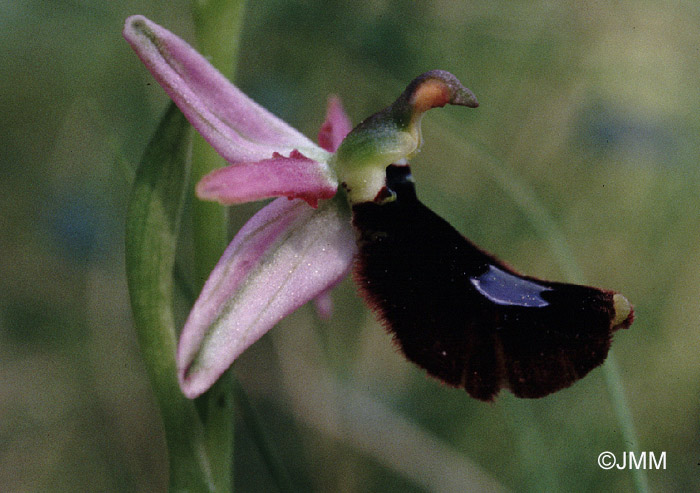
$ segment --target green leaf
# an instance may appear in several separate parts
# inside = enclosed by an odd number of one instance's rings
[[[177,334],[175,329],[173,311],[173,272],[177,242],[183,207],[189,184],[192,131],[190,125],[175,105],[171,104],[146,150],[136,174],[126,221],[126,271],[135,326],[140,347],[160,410],[164,426],[170,466],[170,491],[213,491],[210,463],[204,443],[204,430],[193,402],[185,398],[178,385],[175,358]]]

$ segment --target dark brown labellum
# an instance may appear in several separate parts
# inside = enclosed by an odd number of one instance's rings
[[[487,401],[492,400],[502,388],[508,388],[518,397],[537,398],[567,387],[604,362],[609,351],[613,331],[632,324],[633,313],[625,298],[613,292],[590,287],[542,280],[522,275],[476,246],[418,200],[408,166],[387,167],[387,187],[396,194],[396,200],[383,203],[367,202],[353,205],[353,223],[358,233],[359,252],[355,268],[355,279],[366,299],[392,333],[405,356],[447,384],[465,388],[472,397]]]

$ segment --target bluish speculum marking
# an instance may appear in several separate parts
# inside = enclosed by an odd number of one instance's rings
[[[495,304],[502,305],[538,308],[548,306],[549,302],[541,297],[542,292],[551,290],[551,288],[541,285],[532,281],[525,280],[504,271],[492,265],[490,265],[485,273],[477,277],[470,278],[470,282],[479,292]]]

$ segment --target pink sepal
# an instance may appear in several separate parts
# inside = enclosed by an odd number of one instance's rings
[[[355,240],[347,208],[338,206],[334,200],[323,202],[318,209],[313,209],[301,200],[289,200],[282,198],[272,202],[256,214],[239,232],[228,247],[206,283],[190,314],[180,337],[177,359],[179,381],[184,394],[191,399],[206,391],[240,354],[285,316],[337,283],[348,273],[356,250]]]
[[[126,19],[123,35],[155,78],[202,136],[230,163],[257,161],[271,157],[274,151],[286,155],[296,148],[314,159],[322,160],[328,155],[302,134],[252,100],[231,83],[187,43],[169,31],[144,17],[136,15]]]

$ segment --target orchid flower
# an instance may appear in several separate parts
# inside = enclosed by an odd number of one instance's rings
[[[196,186],[197,197],[227,205],[278,197],[255,214],[233,238],[197,298],[180,336],[177,358],[180,387],[190,399],[206,391],[243,351],[292,311],[314,298],[328,312],[327,293],[356,266],[356,278],[365,297],[393,333],[406,356],[446,382],[464,388],[475,397],[489,401],[503,386],[524,397],[537,397],[571,384],[605,359],[612,330],[629,326],[633,311],[625,298],[616,293],[591,288],[552,283],[522,276],[474,246],[416,200],[408,163],[421,147],[421,116],[429,109],[450,104],[477,108],[476,97],[451,74],[437,69],[416,78],[394,103],[352,128],[338,99],[332,98],[316,144],[243,94],[182,39],[140,15],[126,20],[124,36],[159,83],[203,137],[230,163],[204,177]],[[508,320],[517,320],[517,309],[534,313],[534,324],[556,324],[567,320],[566,310],[590,310],[592,317],[580,316],[582,322],[596,326],[589,338],[582,337],[580,323],[564,334],[564,341],[545,354],[542,368],[532,367],[530,355],[509,346],[484,330],[512,329]],[[595,363],[573,363],[579,349],[567,343],[583,338],[581,353],[596,353]],[[432,314],[420,301],[430,289],[437,312],[458,313],[447,318]],[[545,391],[536,385],[563,367],[565,374]],[[468,309],[453,310],[456,289],[465,294]],[[562,299],[561,291],[574,296],[576,304]],[[394,256],[387,245],[401,253]]]

